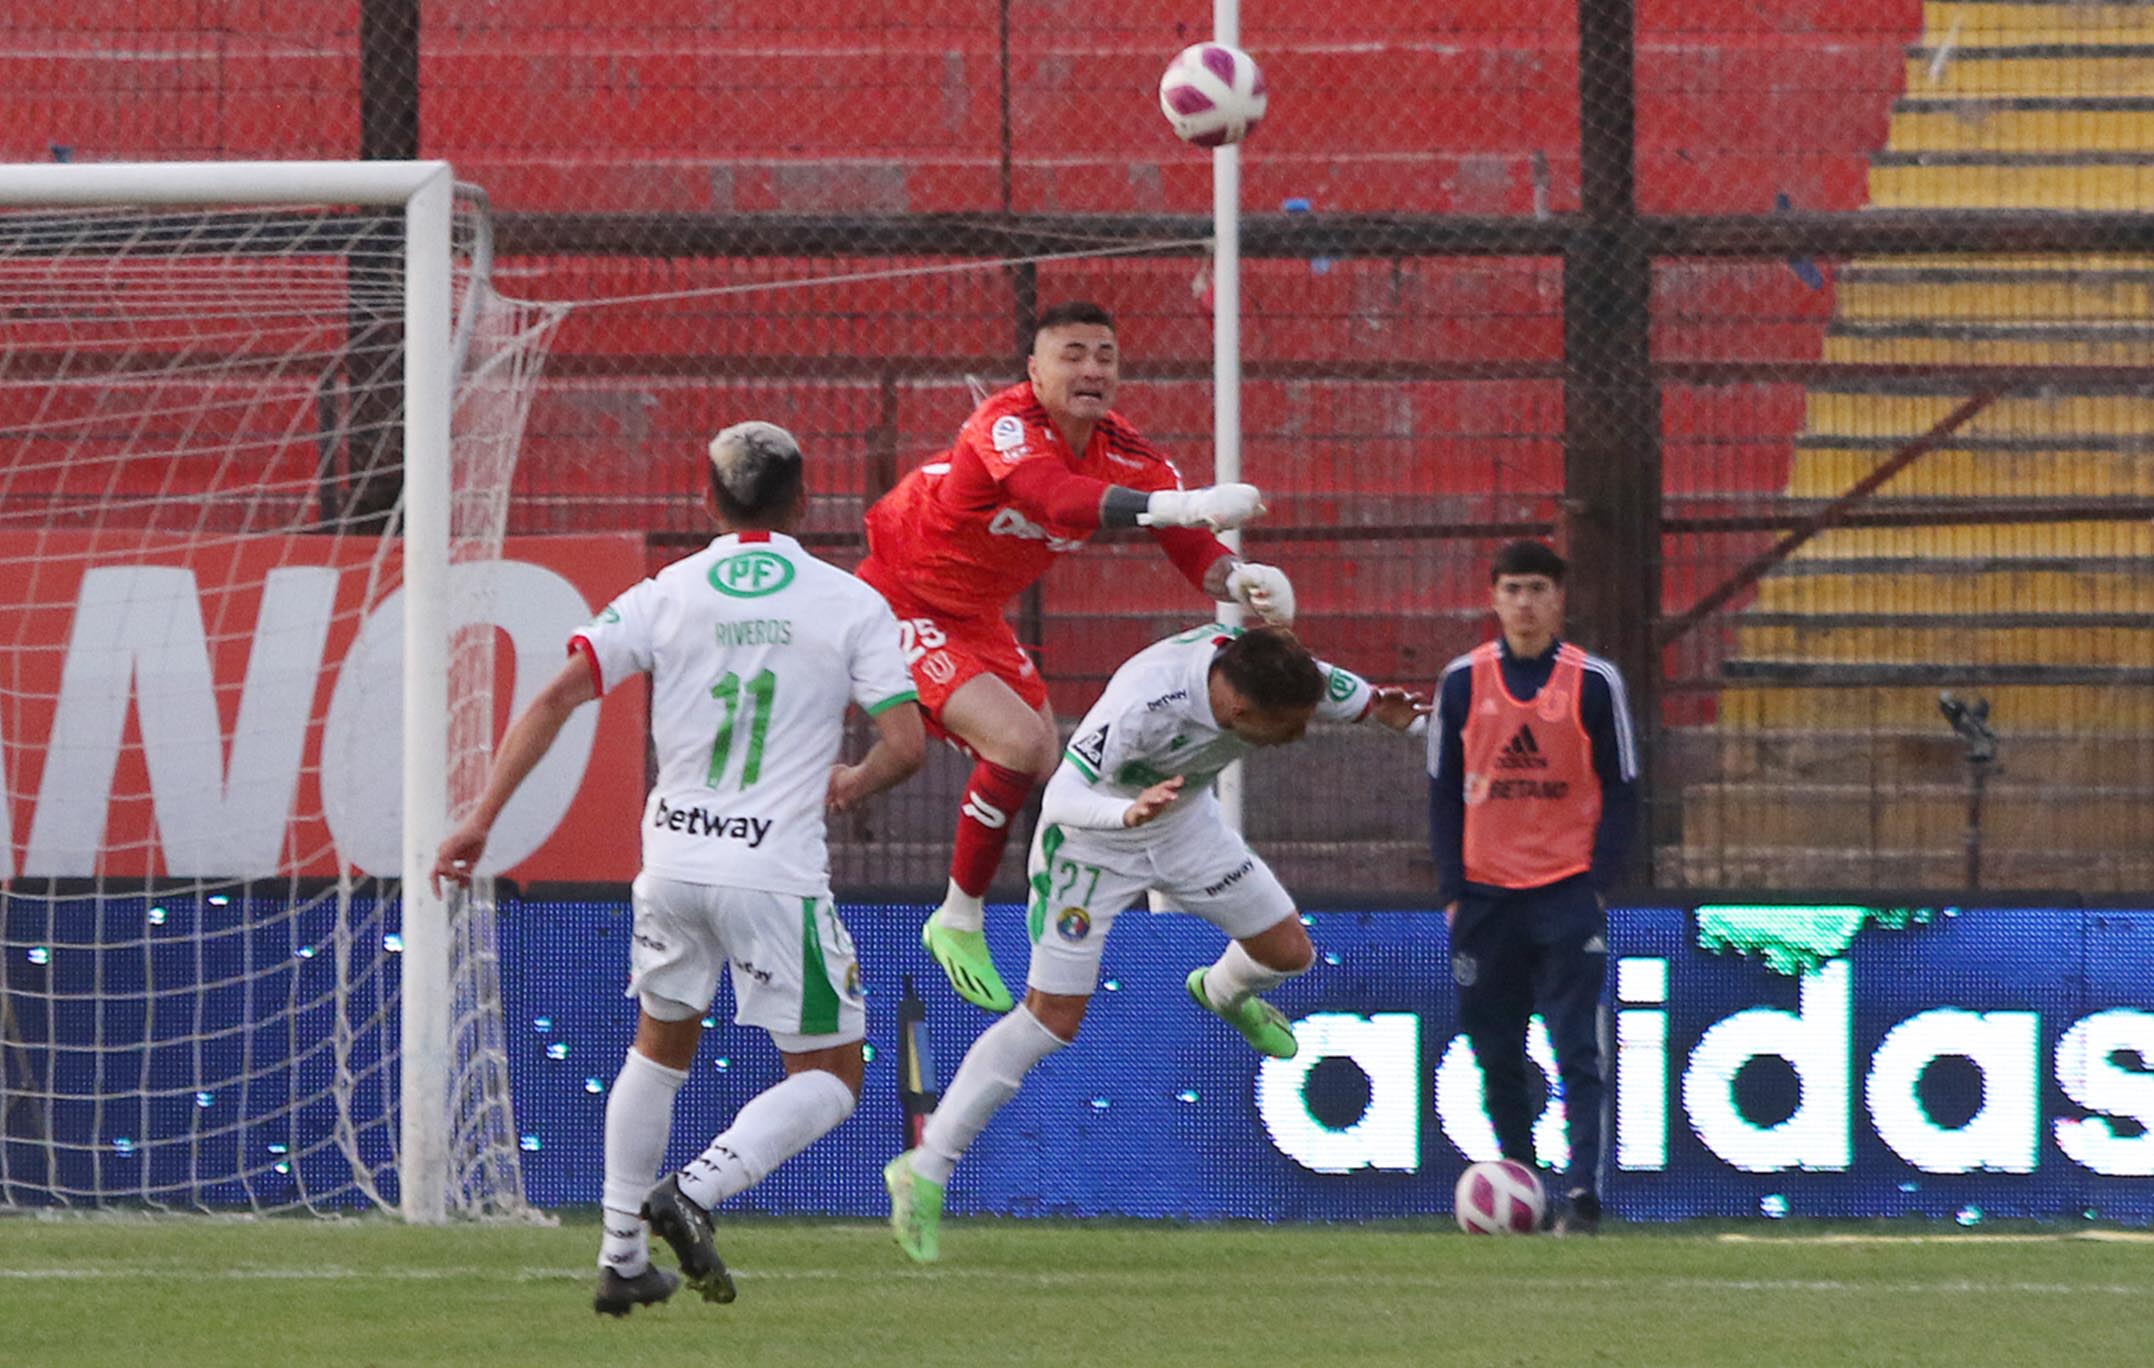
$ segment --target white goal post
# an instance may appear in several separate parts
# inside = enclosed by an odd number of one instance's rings
[[[153,259],[158,252],[185,253],[162,238],[182,239],[189,213],[259,212],[273,225],[280,215],[298,215],[299,223],[369,222],[373,226],[352,231],[345,248],[315,242],[307,248],[327,323],[312,330],[316,350],[261,359],[267,350],[232,305],[228,312],[235,321],[221,325],[226,340],[218,344],[251,353],[239,369],[258,368],[283,375],[304,372],[318,376],[342,362],[321,360],[328,352],[318,338],[341,328],[340,289],[357,292],[357,265],[326,267],[339,251],[355,262],[367,244],[380,242],[389,216],[379,211],[401,209],[402,241],[392,257],[386,244],[368,279],[384,291],[400,280],[402,292],[401,332],[391,345],[401,348],[401,496],[387,513],[376,510],[382,548],[373,557],[371,575],[382,580],[389,541],[400,554],[402,607],[401,864],[395,897],[401,903],[400,926],[386,938],[391,948],[402,938],[394,969],[381,969],[379,987],[369,986],[362,995],[394,1002],[393,1010],[376,1002],[368,1007],[385,1024],[393,1016],[401,1023],[390,1035],[386,1024],[379,1028],[385,1033],[378,1053],[396,1055],[396,1084],[391,1090],[385,1061],[379,1078],[360,1077],[355,1082],[348,1067],[345,1037],[354,1029],[345,1024],[340,977],[335,1079],[323,1090],[338,1094],[335,1142],[349,1157],[353,1176],[347,1185],[327,1184],[311,1189],[304,1175],[299,1177],[296,1196],[273,1184],[256,1185],[256,1173],[291,1179],[316,1126],[290,1119],[300,1114],[302,1082],[280,1079],[276,1085],[290,1094],[278,1109],[264,1108],[262,1115],[278,1113],[277,1123],[305,1129],[307,1136],[287,1136],[280,1144],[260,1145],[260,1127],[265,1124],[257,1114],[213,1132],[218,1137],[213,1145],[198,1122],[193,1135],[159,1142],[186,1149],[190,1157],[150,1175],[151,1160],[142,1157],[146,1141],[136,1134],[113,1137],[106,1115],[127,1114],[128,1105],[104,1081],[113,1060],[122,1056],[101,1024],[94,1039],[67,1046],[94,1060],[98,1083],[94,1100],[64,1090],[60,1082],[64,1062],[56,1024],[47,1024],[44,1042],[53,1058],[36,1067],[25,1066],[22,1079],[0,1072],[0,1183],[25,1182],[34,1192],[38,1183],[11,1177],[6,1170],[7,1156],[33,1146],[28,1125],[20,1136],[8,1124],[9,1089],[32,1097],[53,1116],[82,1103],[91,1128],[82,1147],[99,1151],[87,1159],[68,1135],[58,1134],[49,1117],[40,1122],[45,1165],[41,1171],[51,1175],[51,1204],[124,1202],[212,1208],[225,1199],[200,1192],[242,1191],[238,1202],[258,1209],[307,1208],[385,1201],[373,1174],[392,1167],[396,1180],[395,1206],[413,1222],[440,1222],[457,1211],[519,1209],[523,1194],[505,1190],[474,1198],[468,1191],[459,1195],[457,1185],[470,1186],[468,1170],[475,1163],[490,1170],[483,1182],[495,1188],[516,1185],[513,1124],[491,1117],[484,1124],[505,1135],[506,1157],[452,1154],[458,1143],[468,1148],[472,1141],[458,1139],[455,1111],[470,1099],[451,1096],[460,1051],[472,1050],[454,1042],[459,1026],[453,1019],[458,992],[482,998],[481,1011],[491,1010],[498,1018],[498,987],[452,988],[451,966],[458,953],[454,913],[428,886],[433,853],[451,824],[452,512],[465,489],[451,489],[452,428],[460,422],[459,365],[469,360],[468,320],[457,317],[460,299],[473,294],[466,276],[484,275],[466,268],[459,275],[456,252],[470,253],[469,242],[459,246],[458,190],[450,164],[439,162],[217,162],[217,163],[0,165],[0,211],[33,211],[36,224],[61,223],[73,212],[85,214],[86,235],[47,252],[36,246],[19,253],[28,263],[6,260],[5,265],[28,272],[41,255],[90,258],[101,213],[137,213],[115,243],[151,243]],[[17,467],[0,466],[0,530],[12,529],[34,549],[11,561],[0,553],[0,578],[35,579],[26,568],[20,576],[11,565],[30,566],[64,538],[89,528],[91,536],[105,535],[105,528],[160,525],[158,511],[117,514],[109,522],[100,510],[126,501],[110,491],[127,489],[138,478],[118,465],[126,457],[113,455],[111,472],[97,501],[65,492],[69,478],[81,482],[88,463],[106,457],[66,455],[63,438],[27,422],[18,426],[0,418],[0,434],[22,438],[21,447],[63,452],[53,457],[15,456]],[[150,394],[139,411],[157,418],[136,418],[129,413],[136,430],[182,430],[182,438],[173,439],[178,455],[170,463],[200,455],[201,434],[223,424],[275,427],[280,408],[265,419],[203,421],[197,413],[173,416],[185,404],[200,404],[200,413],[232,403],[221,395],[200,399],[186,397],[226,383],[218,372],[203,380],[204,368],[196,362],[206,349],[200,335],[217,329],[182,322],[164,322],[171,357],[157,376],[131,375],[126,383]],[[234,541],[264,529],[274,537],[319,532],[323,529],[303,523],[310,495],[305,488],[257,492],[249,502],[239,491],[201,496],[205,505],[223,498],[245,514],[220,515],[222,522],[204,515],[193,527],[199,539]],[[503,408],[514,413],[490,418],[504,431],[491,431],[482,439],[507,444],[512,451],[547,337],[558,318],[509,327],[509,349],[523,348],[522,359],[506,365],[520,391]],[[364,896],[355,894],[355,871],[348,855],[317,856],[313,873],[324,859],[334,860],[338,871],[332,877],[340,911],[334,938],[297,930],[286,936],[295,954],[309,959],[333,941],[341,965],[345,956],[355,954],[354,965],[364,966],[366,946],[358,949],[344,915]],[[37,860],[39,833],[9,831],[9,803],[21,808],[21,792],[0,792],[0,876],[19,879],[41,873],[28,866]],[[219,287],[185,279],[165,296],[147,291],[174,318],[198,304],[213,314],[220,308]],[[173,1004],[158,997],[161,945],[145,931],[140,1014],[152,1022]],[[265,466],[295,447],[303,458],[310,443],[326,451],[340,440],[356,445],[359,423],[350,432],[285,434],[259,459]],[[36,401],[36,415],[51,414],[53,431],[87,429],[111,407],[92,400],[78,406],[86,419],[49,401]],[[231,249],[232,279],[238,283],[221,288],[235,298],[249,288],[258,260],[272,254],[252,243]],[[203,1155],[231,1151],[239,1166],[231,1176],[203,1171],[196,1189],[169,1178],[176,1165],[194,1173],[206,1169]],[[221,454],[220,478],[235,482],[244,478],[257,453],[246,450],[251,436],[230,439],[235,449]],[[57,1024],[73,1000],[55,987],[48,1002],[32,1002],[20,987],[15,991],[23,1011],[40,1013],[39,1019]],[[249,1048],[245,1065],[233,1065],[224,1076],[235,1081],[232,1089],[266,1090],[266,1069]],[[261,520],[260,506],[282,500],[303,511],[283,526],[251,523],[233,530],[232,517]],[[64,311],[65,278],[41,282],[19,297],[47,287],[62,304],[25,303],[17,313],[34,324],[39,313]],[[197,1032],[214,1041],[219,1033],[238,1029],[195,1001]],[[380,1094],[380,1118],[355,1122],[347,1114],[351,1096]],[[78,379],[83,369],[73,351],[54,351],[53,373],[57,381]],[[303,842],[290,834],[279,835],[287,875],[296,889],[301,860],[291,851]],[[52,510],[36,525],[24,521],[30,500],[14,494],[34,488]],[[219,1088],[214,1081],[198,1081],[195,1094],[205,1115],[219,1107]],[[88,309],[72,322],[77,334],[118,327]],[[309,404],[325,409],[331,398],[311,391],[285,406],[304,414]],[[116,1171],[115,1148],[144,1175],[139,1179],[106,1177]],[[483,972],[492,973],[491,907],[485,908]],[[273,282],[259,284],[265,313],[279,308],[279,288]],[[151,1026],[141,1028],[144,1060],[162,1044]],[[308,1004],[307,991],[292,977],[289,991],[295,1004]],[[219,871],[242,879],[260,873],[243,869],[186,872],[205,877]],[[160,857],[169,871],[173,858],[168,850],[143,857],[154,870]],[[500,1096],[488,1103],[506,1114],[506,1081],[496,1080]],[[122,862],[85,857],[99,875]],[[12,278],[0,277],[0,312],[5,312]],[[268,572],[263,584],[273,584],[278,574],[300,575],[286,564]],[[505,476],[485,495],[498,503],[505,498]],[[18,863],[15,843],[27,836],[31,856]],[[12,1047],[28,1052],[24,1041],[0,1037],[0,1051]],[[152,906],[150,920],[165,927],[166,909]],[[234,733],[223,738],[234,752],[233,768],[242,740]],[[0,1009],[9,1006],[8,980],[0,979]],[[37,822],[56,831],[58,819],[40,811]],[[289,1028],[297,1036],[311,1036],[318,1028],[311,1024]],[[130,705],[127,681],[119,686],[123,715]],[[46,713],[59,713],[62,702],[37,700]],[[393,1160],[363,1159],[393,1145]],[[258,631],[253,641],[257,658],[269,651]],[[28,605],[41,611],[75,606],[40,602]],[[154,259],[141,267],[141,279],[154,279]],[[0,1209],[17,1199],[12,1191],[0,1191]],[[0,366],[0,381],[26,383]],[[325,721],[316,714],[306,724],[319,734]],[[85,942],[83,953],[102,956],[108,951]],[[141,1077],[149,1080],[154,1071],[150,1062],[140,1064]],[[224,650],[211,623],[211,650]],[[44,937],[57,944],[67,940],[57,929]],[[172,827],[171,815],[163,807],[157,821]],[[249,665],[248,690],[262,661]],[[43,842],[47,850],[61,849],[58,837]],[[60,346],[68,343],[67,329],[54,334]],[[486,705],[485,729],[491,730],[492,708]],[[94,1179],[64,1178],[63,1175],[93,1173]],[[128,360],[108,361],[114,368],[126,368]],[[101,810],[96,816],[97,830],[105,831]],[[352,535],[349,526],[335,529],[338,536]],[[102,901],[96,924],[106,925]],[[304,693],[312,699],[315,686],[310,681]],[[147,1117],[151,1105],[144,1103],[138,1113]],[[0,354],[12,339],[0,337]],[[386,878],[388,869],[366,871]],[[265,617],[270,594],[262,593]],[[162,833],[167,847],[171,844],[171,831]],[[36,229],[56,236],[62,229]],[[19,747],[24,738],[4,738]],[[237,241],[236,233],[215,241]],[[55,956],[41,944],[31,948]],[[317,777],[307,782],[327,789]],[[170,1086],[160,1073],[158,1087]],[[374,973],[371,969],[355,968],[354,973]],[[97,974],[100,987],[105,983],[101,968]],[[315,1068],[307,1066],[311,1087]],[[479,742],[481,748],[490,742],[490,735]]]

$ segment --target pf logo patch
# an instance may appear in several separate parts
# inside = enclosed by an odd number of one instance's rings
[[[1072,907],[1064,909],[1056,924],[1057,933],[1064,939],[1073,942],[1081,941],[1088,935],[1091,928],[1091,922],[1088,913],[1082,908]]]
[[[991,441],[997,452],[1022,454],[1025,449],[1025,433],[1022,420],[1014,415],[1005,415],[996,419],[991,428]]]
[[[1455,983],[1460,987],[1471,987],[1478,979],[1478,963],[1476,958],[1469,954],[1454,954],[1451,959],[1452,972]]]

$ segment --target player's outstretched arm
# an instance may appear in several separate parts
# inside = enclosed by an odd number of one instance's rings
[[[919,705],[909,702],[887,708],[873,717],[879,733],[876,743],[857,765],[833,765],[826,801],[830,811],[847,812],[864,800],[897,785],[918,771],[925,759],[925,730]]]
[[[1130,803],[1122,818],[1124,828],[1135,828],[1149,823],[1168,809],[1177,799],[1185,784],[1184,776],[1175,775],[1144,790],[1134,802]]]
[[[512,722],[493,761],[483,795],[471,813],[442,843],[429,879],[437,895],[444,877],[458,883],[468,883],[484,851],[494,820],[530,773],[545,756],[571,713],[598,695],[589,661],[574,655]]]
[[[1227,483],[1190,490],[1164,489],[1150,492],[1082,476],[1055,461],[1034,460],[1021,463],[1001,477],[1002,492],[1027,516],[1081,528],[1101,527],[1206,528],[1215,531],[1239,527],[1266,511],[1258,487],[1244,483]]]
[[[1116,486],[1103,504],[1103,519],[1133,512],[1135,525],[1150,527],[1206,527],[1215,532],[1239,527],[1259,517],[1266,510],[1257,486],[1236,481],[1191,490],[1167,489],[1144,494]],[[1117,497],[1120,493],[1144,500],[1141,510],[1130,501]]]
[[[1372,688],[1370,701],[1362,720],[1373,720],[1401,733],[1415,733],[1426,728],[1426,720],[1433,708],[1431,700],[1425,695],[1400,687],[1378,686]]]
[[[1135,802],[1116,793],[1099,791],[1067,760],[1058,767],[1044,791],[1040,821],[1044,824],[1096,830],[1112,830],[1136,826],[1152,820],[1172,802],[1182,783],[1178,777],[1144,791]]]

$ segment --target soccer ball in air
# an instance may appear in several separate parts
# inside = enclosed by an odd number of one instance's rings
[[[1510,1159],[1472,1163],[1460,1176],[1455,1191],[1454,1215],[1460,1228],[1470,1234],[1531,1234],[1539,1229],[1546,1207],[1546,1196],[1540,1180],[1530,1167]]]
[[[1184,49],[1169,64],[1160,82],[1160,107],[1178,137],[1197,146],[1214,147],[1238,142],[1257,126],[1267,109],[1266,83],[1262,72],[1246,51],[1216,43],[1200,43]]]

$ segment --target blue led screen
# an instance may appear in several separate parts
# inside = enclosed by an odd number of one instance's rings
[[[1609,1205],[1630,1220],[1753,1215],[2082,1218],[2154,1222],[2154,911],[2059,908],[1624,906],[1611,911]],[[1423,910],[1315,914],[1318,966],[1274,993],[1304,1042],[1296,1061],[1262,1062],[1228,1027],[1188,1002],[1181,979],[1218,952],[1217,932],[1191,917],[1132,914],[1116,922],[1098,995],[1078,1044],[1041,1064],[956,1173],[954,1212],[1339,1221],[1443,1213],[1462,1164],[1493,1152],[1472,1054],[1458,1038],[1443,919]],[[326,956],[275,901],[250,896],[214,906],[164,898],[156,925],[142,904],[8,900],[4,948],[11,1026],[8,1079],[108,1100],[32,1108],[21,1092],[0,1095],[9,1198],[33,1203],[43,1182],[209,1204],[288,1200],[318,1162],[331,1183],[326,1107],[293,1102],[322,1086]],[[622,896],[504,900],[500,958],[527,1193],[540,1206],[597,1201],[604,1101],[634,1028],[634,1005],[621,996],[629,921]],[[874,1054],[855,1117],[736,1202],[758,1211],[881,1215],[880,1165],[904,1143],[896,1091],[895,1013],[904,975],[919,987],[941,1082],[989,1018],[956,1000],[917,944],[921,907],[851,906],[843,911],[861,949]],[[677,1113],[671,1163],[683,1162],[780,1070],[765,1036],[731,1027],[724,995]],[[990,908],[990,940],[1007,977],[1021,979],[1026,949],[1020,908]],[[191,1086],[202,1050],[227,1053],[249,1086],[199,1097]],[[392,1081],[378,1066],[394,1013],[354,1043],[365,1087]],[[1564,1157],[1558,1097],[1535,1129],[1544,1161]],[[396,954],[359,952],[365,968],[393,975]],[[300,1052],[289,1071],[266,1066],[277,1050]],[[283,916],[285,931],[249,931]]]
[[[2154,912],[2065,909],[1621,907],[1611,911],[1611,1140],[1604,1187],[1614,1213],[1641,1221],[1735,1215],[2061,1217],[2154,1221]],[[1076,1046],[1043,1062],[961,1165],[950,1194],[954,1212],[1339,1221],[1445,1212],[1465,1161],[1494,1155],[1471,1053],[1458,1038],[1443,919],[1432,911],[1324,912],[1312,920],[1319,965],[1271,995],[1299,1026],[1301,1058],[1267,1063],[1184,995],[1183,975],[1217,955],[1218,934],[1193,917],[1129,915],[1116,922],[1095,1002]],[[525,1154],[528,1188],[540,1204],[596,1201],[603,1094],[629,1038],[633,1007],[618,997],[627,911],[621,904],[537,903],[504,920],[519,1125],[540,1147]],[[846,1125],[737,1201],[757,1210],[881,1214],[880,1164],[903,1144],[895,1080],[894,1006],[906,973],[924,998],[942,1082],[988,1017],[956,999],[917,944],[920,907],[848,907],[869,987],[871,1063],[861,1109]],[[711,1034],[677,1112],[676,1164],[779,1071],[766,1040],[723,1024]],[[990,908],[990,942],[1013,983],[1026,961],[1020,908]],[[1536,1127],[1543,1160],[1563,1158],[1559,1098]],[[1532,1050],[1552,1065],[1537,1022]]]

